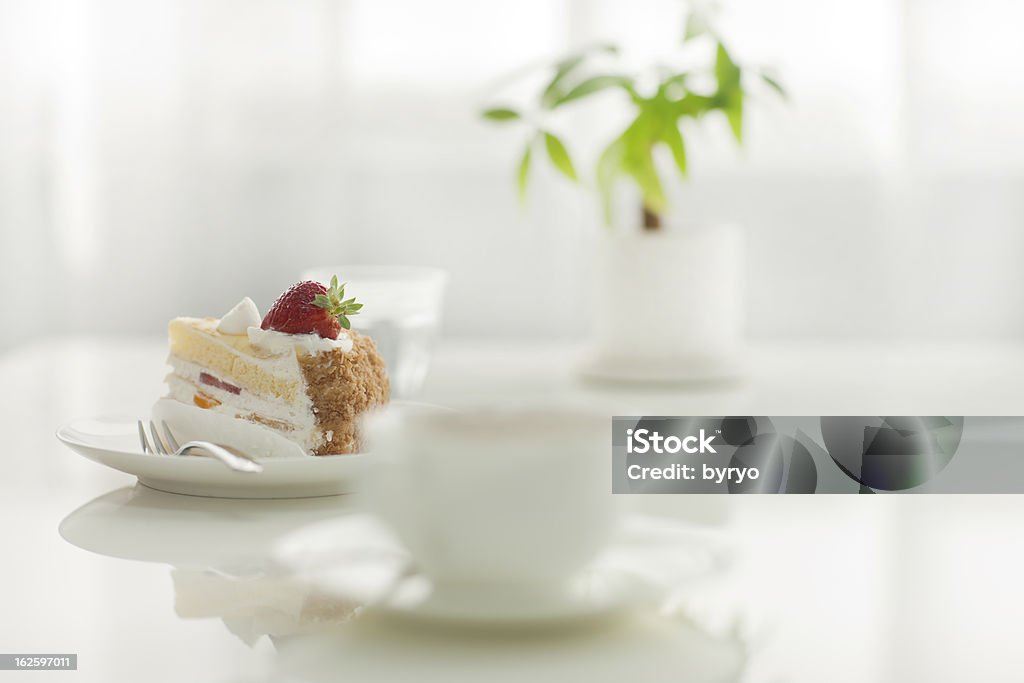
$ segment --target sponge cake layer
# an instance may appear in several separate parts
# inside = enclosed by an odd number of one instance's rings
[[[216,376],[259,396],[276,399],[291,403],[303,398],[303,384],[295,352],[282,356],[266,356],[243,335],[223,335],[216,330],[217,320],[212,318],[176,318],[169,323],[170,355],[208,369]]]

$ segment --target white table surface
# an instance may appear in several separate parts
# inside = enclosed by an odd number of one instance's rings
[[[262,598],[269,585],[259,577],[225,583],[218,601],[190,598],[183,587],[224,578],[208,569],[243,575],[263,558],[276,538],[309,522],[347,512],[346,497],[300,502],[247,503],[198,499],[133,489],[134,480],[74,455],[52,437],[56,426],[71,417],[105,413],[141,415],[162,391],[163,340],[76,340],[46,342],[0,355],[0,429],[7,439],[0,495],[5,556],[0,567],[0,653],[79,653],[79,672],[0,673],[1,678],[36,680],[259,681],[276,679],[298,660],[310,679],[405,680],[414,671],[434,671],[486,680],[489,665],[556,671],[559,679],[618,680],[655,662],[673,680],[693,680],[702,658],[731,654],[735,641],[721,636],[738,631],[751,650],[744,681],[1018,681],[1024,678],[1024,650],[1019,644],[1024,606],[1024,496],[629,497],[628,504],[640,510],[719,524],[738,549],[734,570],[681,605],[687,620],[638,622],[621,631],[564,639],[488,643],[441,639],[435,634],[382,632],[374,623],[248,645],[237,633],[264,623],[287,633],[295,600]],[[1017,346],[765,345],[750,352],[748,379],[732,386],[644,389],[581,384],[571,372],[578,351],[570,345],[535,343],[500,344],[447,341],[439,347],[422,399],[440,403],[520,397],[587,403],[615,414],[1024,414],[1024,348]],[[66,531],[93,544],[93,553],[70,544],[57,531],[64,520]]]

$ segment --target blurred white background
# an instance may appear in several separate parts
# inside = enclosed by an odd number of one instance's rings
[[[674,0],[525,0],[515,3],[434,0],[0,0],[0,348],[43,334],[71,331],[161,334],[167,318],[180,314],[220,314],[247,293],[265,308],[305,267],[322,263],[436,264],[452,271],[445,331],[458,336],[577,337],[586,332],[587,243],[602,230],[594,197],[542,172],[525,211],[516,202],[512,179],[521,137],[480,122],[476,111],[493,95],[495,79],[522,65],[605,39],[620,43],[637,59],[666,50],[680,38],[683,4]],[[788,105],[765,96],[751,105],[747,147],[740,153],[727,144],[724,123],[690,131],[692,182],[674,193],[678,220],[732,220],[747,230],[750,338],[1017,339],[1024,337],[1024,46],[1019,37],[1024,5],[1016,0],[731,0],[724,4],[721,29],[739,61],[774,66],[793,95]],[[572,121],[562,128],[572,149]]]

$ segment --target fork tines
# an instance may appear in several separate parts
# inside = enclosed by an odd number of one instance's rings
[[[176,452],[179,446],[177,441],[166,422],[161,421],[159,431],[154,421],[150,420],[148,433],[142,420],[137,420],[138,434],[143,453],[164,455]]]

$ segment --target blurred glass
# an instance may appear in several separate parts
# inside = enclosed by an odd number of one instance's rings
[[[335,273],[346,284],[346,297],[355,297],[366,306],[350,320],[354,329],[373,338],[387,367],[391,383],[392,397],[409,398],[418,393],[425,379],[432,350],[440,329],[444,293],[449,274],[441,269],[425,267],[385,266],[342,266],[307,268],[300,279],[328,283]]]

